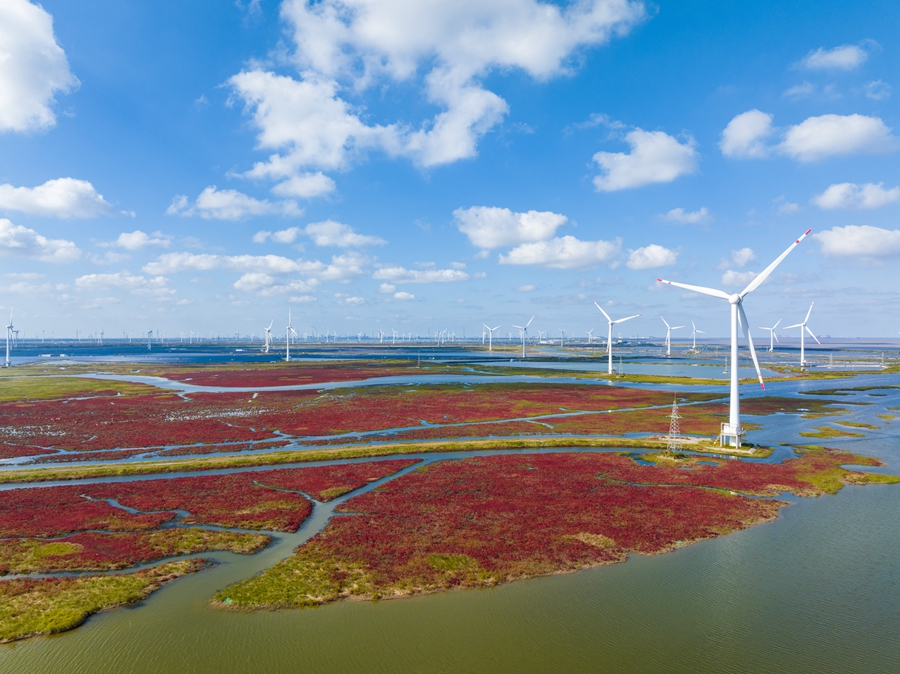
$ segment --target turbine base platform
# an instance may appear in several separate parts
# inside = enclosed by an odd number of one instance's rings
[[[724,446],[727,444],[735,448],[741,448],[741,439],[744,434],[743,428],[735,428],[730,423],[721,423],[719,438],[718,438],[720,446]]]

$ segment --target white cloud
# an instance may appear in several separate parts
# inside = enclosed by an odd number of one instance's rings
[[[722,134],[719,146],[724,156],[738,158],[758,158],[765,157],[770,150],[763,141],[773,134],[772,122],[773,115],[754,109],[735,116],[728,124]]]
[[[526,284],[528,285],[523,285],[515,287],[515,292],[531,292],[536,290],[536,286],[531,284]]]
[[[678,252],[664,247],[657,244],[652,244],[635,250],[631,250],[626,265],[627,267],[634,270],[641,270],[657,268],[674,264],[677,260]]]
[[[293,293],[309,293],[319,286],[319,281],[315,278],[304,280],[294,280],[284,283],[278,283],[275,277],[263,272],[252,272],[242,275],[232,286],[238,290],[255,293],[264,296]]]
[[[396,290],[396,286],[391,284],[386,283],[382,283],[379,287],[379,292],[385,294],[394,293]]]
[[[741,272],[731,270],[727,270],[723,275],[721,279],[721,285],[728,287],[737,287],[744,288],[759,274],[751,271]]]
[[[750,247],[745,247],[740,249],[731,251],[732,260],[737,267],[741,268],[756,260],[755,252]]]
[[[706,207],[702,207],[697,211],[690,212],[679,207],[669,211],[664,215],[664,219],[685,224],[699,224],[709,222],[711,217]]]
[[[868,52],[861,46],[846,44],[830,49],[820,48],[810,52],[801,61],[799,65],[804,68],[812,70],[842,70],[847,71],[855,69],[867,60]]]
[[[845,116],[828,114],[817,117],[810,117],[798,125],[790,127],[785,134],[784,140],[779,147],[780,151],[799,161],[815,161],[829,156],[868,153],[884,153],[897,147],[896,138],[880,118],[854,114]]]
[[[167,299],[174,295],[175,291],[167,287],[168,280],[163,276],[157,276],[149,278],[142,276],[134,275],[127,271],[113,273],[84,275],[75,280],[76,288],[89,290],[100,289],[110,289],[114,288],[127,290],[134,294],[152,297],[158,299]]]
[[[392,284],[413,283],[434,283],[463,281],[468,280],[469,276],[465,271],[450,269],[410,270],[400,266],[392,266],[379,268],[373,275],[373,279],[386,281]]]
[[[885,189],[882,182],[876,184],[868,183],[861,185],[850,183],[831,184],[822,194],[814,196],[811,200],[812,203],[823,209],[851,208],[858,209],[873,209],[900,200],[900,187]]]
[[[305,304],[317,302],[317,298],[315,296],[307,295],[302,295],[300,296],[293,296],[289,298],[289,302],[294,303],[300,303]]]
[[[509,108],[503,99],[482,87],[482,80],[491,72],[519,69],[541,80],[567,72],[571,55],[581,47],[603,44],[614,35],[621,35],[645,16],[642,4],[625,0],[587,0],[562,6],[530,0],[511,0],[485,3],[472,0],[441,0],[416,4],[401,0],[325,0],[315,3],[289,0],[282,5],[281,14],[291,30],[296,50],[291,56],[300,75],[298,79],[256,69],[241,72],[229,80],[232,90],[244,103],[259,131],[257,147],[277,151],[264,162],[257,163],[247,176],[290,180],[303,169],[341,170],[370,150],[380,150],[392,157],[402,156],[425,168],[476,156],[478,140],[501,121]],[[433,118],[417,124],[371,124],[364,121],[364,107],[352,107],[345,98],[397,84],[408,86],[410,81],[423,86],[423,97],[440,110]]]
[[[683,143],[661,131],[650,132],[637,128],[625,134],[625,140],[631,147],[631,153],[622,153],[598,152],[592,157],[605,173],[595,177],[593,181],[597,190],[609,192],[656,183],[667,183],[682,175],[690,174],[696,171],[699,155],[695,148],[696,142],[690,137]]]
[[[883,100],[889,98],[891,94],[891,86],[879,79],[866,84],[863,89],[865,96],[873,100]]]
[[[789,202],[785,202],[780,205],[778,209],[778,214],[792,214],[800,211],[800,207],[797,203]]]
[[[67,93],[79,85],[78,79],[70,72],[65,53],[57,43],[53,31],[53,20],[51,15],[41,7],[24,0],[4,0],[0,5],[0,131],[21,132],[52,127],[56,119],[51,107],[57,92]]]
[[[602,263],[612,262],[620,251],[621,241],[582,241],[572,236],[564,236],[545,241],[523,244],[511,250],[508,255],[501,255],[499,259],[501,264],[525,265],[537,265],[557,269],[572,269],[592,267]]]
[[[393,295],[394,299],[405,301],[415,300],[415,295],[403,291],[399,291],[401,292],[397,292]]]
[[[353,297],[349,297],[343,300],[345,304],[350,305],[360,305],[365,304],[365,299],[361,297],[355,296]]]
[[[36,259],[45,262],[70,262],[76,260],[81,256],[81,252],[72,241],[61,239],[49,239],[29,228],[19,225],[15,225],[7,219],[0,218],[0,253]]]
[[[784,130],[782,143],[768,146],[764,141],[776,131],[772,125],[773,116],[755,109],[735,116],[723,131],[720,146],[723,155],[735,158],[762,158],[774,153],[780,153],[802,162],[816,161],[830,156],[856,154],[889,152],[897,147],[897,139],[880,118],[856,114],[846,115],[828,114],[809,118]]]
[[[144,271],[153,274],[169,274],[192,270],[199,271],[210,271],[218,269],[235,270],[243,273],[256,272],[268,274],[286,274],[295,273],[321,280],[340,280],[362,275],[362,266],[368,263],[368,258],[353,254],[333,256],[331,264],[325,264],[317,260],[293,260],[282,256],[270,255],[259,256],[249,255],[228,256],[211,254],[196,254],[184,252],[164,253],[157,260],[144,266]]]
[[[336,186],[334,180],[320,172],[307,172],[294,175],[274,186],[271,191],[274,195],[285,197],[311,198],[328,194],[336,190]]]
[[[545,240],[553,236],[558,228],[568,221],[567,217],[558,213],[533,211],[523,212],[514,212],[507,208],[489,207],[472,207],[467,209],[458,208],[453,213],[458,229],[467,236],[472,244],[483,249],[489,249]]]
[[[876,260],[880,258],[887,258],[900,256],[900,230],[889,230],[866,225],[849,225],[813,234],[813,238],[820,242],[823,255],[832,256],[852,257]]]
[[[237,191],[228,189],[219,191],[215,185],[204,189],[192,205],[185,195],[176,196],[166,211],[167,215],[177,215],[185,217],[198,216],[207,219],[237,220],[249,216],[279,214],[289,216],[300,216],[303,212],[294,201],[288,200],[272,202],[265,200],[259,200]]]
[[[169,247],[172,237],[164,235],[160,232],[154,232],[151,236],[140,230],[136,230],[132,232],[125,232],[121,233],[113,245],[130,250],[137,250],[149,246]]]
[[[789,88],[782,93],[783,97],[794,100],[798,100],[810,96],[815,93],[816,88],[811,82],[803,82],[803,83]]]
[[[306,226],[305,233],[312,238],[316,246],[349,247],[362,247],[372,245],[386,245],[386,241],[379,237],[358,234],[348,225],[331,220],[327,220],[322,222],[312,223]]]
[[[52,179],[34,188],[16,187],[10,184],[0,184],[0,210],[17,211],[30,214],[63,218],[90,218],[100,215],[110,215],[114,213],[113,209],[95,189],[90,182],[69,178]],[[0,53],[0,62],[2,62],[2,53]]]

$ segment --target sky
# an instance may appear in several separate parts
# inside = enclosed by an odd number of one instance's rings
[[[805,231],[813,231],[744,303],[752,327],[799,323],[815,300],[809,325],[818,335],[895,338],[900,330],[900,171],[900,17],[893,2],[687,2],[487,0],[245,0],[237,2],[2,0],[0,4],[0,312],[11,311],[20,336],[94,334],[261,334],[273,319],[282,336],[290,309],[298,333],[481,333],[486,322],[504,336],[535,314],[532,331],[580,338],[607,328],[595,300],[614,318],[641,313],[621,330],[625,335],[665,335],[661,315],[673,325],[695,325],[711,338],[728,335],[729,313],[726,302],[656,283],[658,277],[737,293]]]

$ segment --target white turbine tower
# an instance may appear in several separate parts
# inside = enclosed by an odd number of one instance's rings
[[[761,327],[760,329],[766,330],[770,331],[770,347],[769,351],[770,353],[774,351],[774,343],[779,341],[775,332],[782,319],[779,319],[774,326],[770,327]]]
[[[740,423],[739,385],[738,372],[738,325],[739,321],[747,339],[751,355],[756,368],[761,387],[765,389],[749,330],[749,324],[743,306],[743,300],[751,292],[760,286],[784,259],[812,230],[809,229],[791,245],[765,269],[751,281],[749,285],[740,293],[730,294],[720,290],[657,279],[657,281],[728,301],[730,305],[731,319],[731,357],[729,422],[722,425],[720,437],[722,441],[730,437],[732,446],[740,448],[742,431]]]
[[[289,308],[289,319],[288,323],[286,327],[286,362],[290,362],[290,341],[291,335],[298,336],[297,332],[293,329],[292,324],[292,320],[291,311]]]
[[[801,349],[801,354],[800,365],[802,369],[806,366],[805,355],[805,334],[807,331],[812,338],[821,345],[821,343],[811,330],[809,329],[807,325],[814,302],[811,304],[806,317],[803,322],[793,325],[784,327],[784,330],[800,327]]]
[[[488,338],[489,352],[492,352],[492,340],[493,332],[499,329],[501,326],[499,325],[493,328],[491,328],[485,324],[482,324],[487,331],[489,336]]]
[[[692,320],[692,331],[691,336],[693,340],[692,351],[696,353],[697,352],[696,345],[696,338],[697,334],[705,334],[706,331],[698,330]]]
[[[662,316],[661,318],[663,321],[667,328],[666,341],[665,339],[666,347],[666,355],[669,356],[671,355],[671,331],[685,327],[686,326],[670,326],[665,320]]]
[[[514,325],[512,327],[519,329],[521,333],[522,337],[522,354],[523,360],[526,356],[525,346],[527,335],[527,328],[530,326],[535,316],[534,314],[524,326],[520,326]]]
[[[592,340],[594,329],[592,328],[591,330],[587,331],[588,339],[588,345],[592,345]]]
[[[268,353],[272,342],[271,331],[272,327],[274,323],[274,318],[270,323],[270,325],[265,330],[265,338],[264,353]]]
[[[635,315],[620,319],[614,320],[608,315],[596,301],[594,301],[595,306],[597,307],[608,321],[608,335],[607,344],[608,366],[608,374],[613,374],[612,355],[612,331],[613,325],[621,323],[641,316],[641,314]]]
[[[14,330],[12,319],[12,308],[11,310],[9,323],[6,330],[6,348],[5,363],[4,367],[10,367],[10,342],[12,334]]]

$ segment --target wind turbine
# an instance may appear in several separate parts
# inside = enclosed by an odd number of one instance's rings
[[[10,367],[10,340],[14,329],[12,319],[12,308],[10,314],[10,318],[9,323],[6,330],[6,348],[5,363],[4,367]]]
[[[527,336],[527,329],[529,325],[530,326],[535,316],[534,314],[528,322],[527,322],[525,326],[521,326],[513,325],[512,327],[516,328],[520,330],[522,335],[522,355],[523,359],[526,358],[525,344]]]
[[[657,279],[657,281],[728,301],[730,305],[731,319],[731,357],[729,422],[722,425],[720,436],[723,442],[726,437],[732,438],[732,446],[740,448],[742,430],[740,424],[740,415],[738,367],[738,321],[748,341],[749,348],[761,386],[764,391],[764,384],[749,329],[749,324],[743,306],[743,300],[751,292],[760,286],[784,259],[811,231],[810,228],[794,242],[764,270],[752,280],[748,286],[739,294],[729,294],[720,290]]]
[[[770,347],[769,351],[770,353],[774,351],[774,343],[779,342],[775,331],[782,319],[779,319],[774,326],[770,327],[761,327],[760,329],[766,330],[770,331]]]
[[[588,339],[588,344],[591,345],[592,343],[592,338],[594,329],[592,328],[591,330],[587,331]]]
[[[803,322],[783,328],[786,330],[800,327],[801,347],[801,354],[800,365],[802,369],[806,366],[805,355],[805,332],[808,332],[811,337],[818,343],[821,345],[821,343],[807,325],[814,303],[813,301]]]
[[[667,323],[663,317],[660,317],[663,321],[667,328],[667,333],[665,342],[666,344],[666,355],[670,357],[671,343],[671,331],[674,330],[683,328],[685,326],[671,326]]]
[[[269,351],[272,339],[271,336],[271,329],[274,323],[274,318],[270,323],[270,325],[265,330],[265,338],[264,353],[268,353]]]
[[[148,351],[151,350],[152,340],[152,336],[153,332],[152,330],[148,330],[148,338],[147,347]]]
[[[500,325],[493,328],[491,328],[485,324],[483,324],[484,328],[488,331],[489,347],[489,352],[492,352],[492,338],[493,332],[499,329]]]
[[[706,331],[698,330],[692,320],[692,331],[691,336],[693,340],[692,351],[696,353],[697,352],[696,345],[696,334],[705,334]]]
[[[290,342],[291,334],[298,336],[296,331],[292,327],[292,322],[291,311],[289,308],[289,319],[288,323],[286,327],[286,362],[290,362]]]
[[[627,321],[642,315],[640,314],[635,315],[620,319],[614,320],[608,315],[596,301],[594,301],[595,306],[597,307],[608,321],[608,337],[607,342],[608,364],[608,374],[613,374],[612,355],[612,329],[613,325]]]

